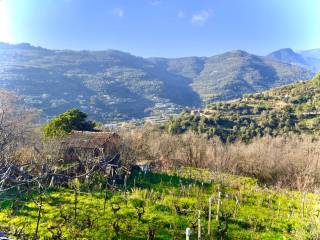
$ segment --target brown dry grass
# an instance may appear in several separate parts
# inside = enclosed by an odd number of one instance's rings
[[[217,140],[209,140],[204,136],[199,135],[189,132],[185,134],[173,136],[151,129],[147,128],[143,130],[135,131],[121,135],[126,139],[130,139],[131,147],[134,149],[135,159],[153,160],[164,169],[168,169],[180,164],[193,167],[208,168],[217,171],[256,177],[263,184],[300,190],[301,191],[315,191],[320,185],[320,141],[311,136],[303,136],[293,135],[275,138],[267,137],[256,139],[251,144],[246,144],[240,142],[228,145],[224,144]]]

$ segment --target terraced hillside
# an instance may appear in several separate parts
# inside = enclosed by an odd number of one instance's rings
[[[209,137],[218,136],[224,141],[233,141],[238,140],[248,141],[255,137],[267,135],[275,136],[290,133],[301,133],[320,134],[320,73],[311,80],[304,81],[264,92],[253,94],[245,94],[242,99],[212,104],[202,110],[184,111],[178,118],[169,120],[166,125],[167,130],[172,133],[180,133],[191,130],[201,133],[207,133]]]

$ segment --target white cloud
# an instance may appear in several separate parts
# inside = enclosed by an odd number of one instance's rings
[[[210,9],[208,10],[203,10],[199,12],[197,12],[192,15],[191,22],[194,25],[200,26],[202,25],[207,21],[211,14],[211,10]]]
[[[120,8],[115,8],[115,10],[114,8],[112,12],[113,14],[114,15],[120,18],[124,17],[124,10]]]
[[[180,10],[177,15],[177,17],[181,19],[185,17],[185,13],[181,10]]]
[[[149,4],[153,6],[157,6],[161,4],[163,2],[160,0],[153,0],[149,1]]]

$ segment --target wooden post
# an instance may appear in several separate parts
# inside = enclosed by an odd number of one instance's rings
[[[76,185],[74,188],[74,220],[76,224],[77,222],[77,210],[78,196],[78,191]]]
[[[40,220],[41,216],[42,204],[42,197],[40,194],[40,197],[38,207],[37,221],[35,233],[34,238],[34,240],[37,240],[38,238],[38,233]]]
[[[216,220],[219,221],[219,216],[221,205],[221,193],[219,190],[218,196],[217,211]]]
[[[108,196],[108,180],[106,180],[105,191],[104,203],[103,208],[104,209],[103,211],[105,214],[107,200]]]
[[[127,175],[125,175],[124,180],[124,197],[127,198]]]
[[[202,211],[198,210],[198,240],[202,239],[201,238],[201,212]]]
[[[52,187],[54,187],[54,181],[55,177],[54,174],[51,178],[51,180],[49,185],[50,189]],[[59,168],[55,167],[53,173],[56,174],[56,173],[58,169]]]
[[[306,198],[305,200],[306,195],[305,191],[303,194],[302,192],[301,205],[300,215],[303,217],[305,216],[305,202]]]
[[[235,204],[235,208],[233,213],[233,217],[235,218],[238,210],[238,208],[240,204],[240,203],[236,195],[235,197],[235,201],[236,199]]]
[[[190,238],[191,232],[190,228],[186,228],[186,240],[189,240]]]
[[[125,175],[124,180],[124,186],[126,192],[127,189],[127,175]]]
[[[208,223],[208,234],[210,237],[211,233],[211,213],[212,201],[212,197],[209,197],[209,208]]]

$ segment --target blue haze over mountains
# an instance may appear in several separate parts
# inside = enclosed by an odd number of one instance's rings
[[[125,120],[153,115],[177,113],[186,107],[200,107],[209,102],[227,100],[241,97],[245,93],[252,93],[291,83],[300,80],[310,79],[316,71],[320,71],[320,49],[296,52],[290,49],[282,49],[265,56],[259,56],[239,50],[228,52],[210,57],[188,57],[171,59],[165,58],[143,58],[116,50],[94,51],[51,50],[39,47],[35,47],[26,43],[13,45],[0,42],[0,88],[9,89],[20,95],[26,105],[35,108],[40,109],[43,117],[50,118],[70,108],[78,108],[88,113],[91,118],[105,122],[116,120]]]
[[[316,49],[303,51],[295,52],[291,49],[289,48],[285,48],[274,52],[270,53],[267,57],[274,60],[286,63],[295,64],[312,70],[316,72],[320,71],[320,49]]]

